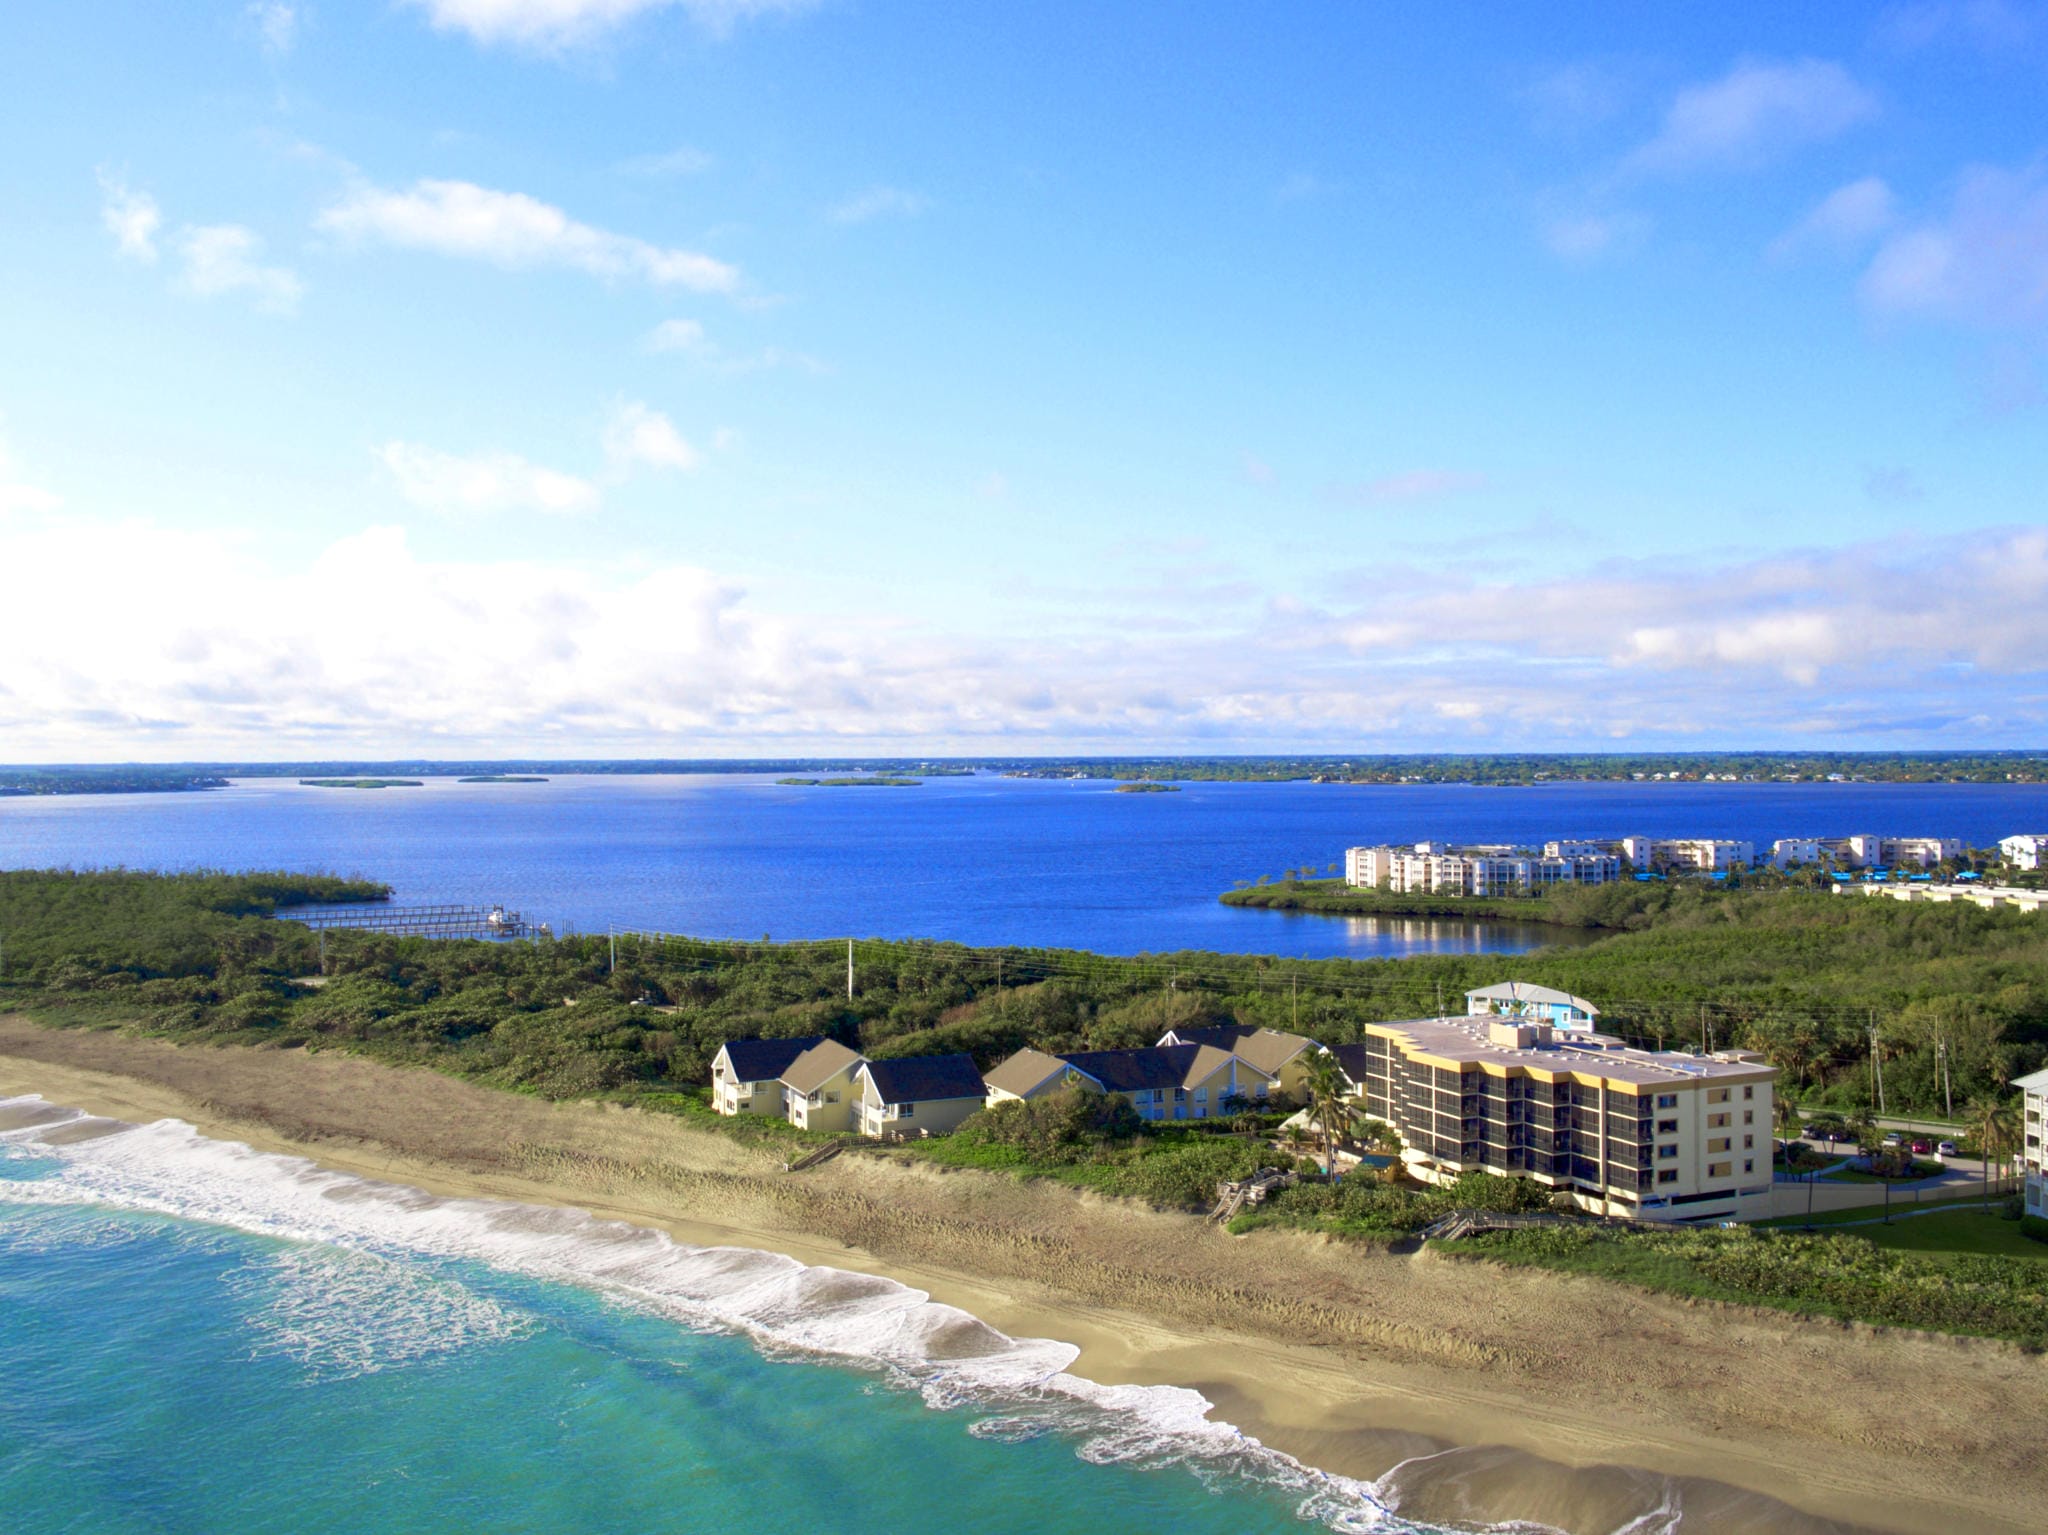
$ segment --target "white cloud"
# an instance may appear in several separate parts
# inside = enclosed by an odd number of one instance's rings
[[[180,281],[186,290],[202,298],[246,292],[262,310],[277,313],[294,312],[304,289],[300,279],[289,269],[260,263],[262,241],[252,230],[236,225],[191,227],[181,230],[176,243],[183,265]]]
[[[254,23],[266,52],[275,57],[281,57],[293,50],[302,16],[300,8],[284,0],[257,0],[247,7],[246,14]]]
[[[924,212],[929,201],[921,194],[889,186],[876,186],[867,189],[828,210],[827,216],[830,221],[841,224],[857,224],[888,216],[914,216]]]
[[[1681,90],[1668,108],[1660,132],[1630,156],[1624,168],[1647,173],[1754,166],[1802,145],[1828,140],[1877,115],[1878,100],[1835,62],[1805,59],[1791,62],[1743,61],[1721,79]]]
[[[119,178],[103,170],[99,176],[102,193],[101,223],[115,239],[121,256],[145,262],[154,262],[158,255],[156,237],[163,221],[159,207],[152,196],[131,189]]]
[[[702,454],[683,438],[666,415],[638,402],[622,402],[613,412],[604,432],[605,455],[615,474],[623,474],[636,467],[690,471],[700,467]]]
[[[1907,53],[1947,42],[1957,42],[1994,54],[2007,54],[2032,42],[2041,30],[2043,18],[2038,9],[2028,10],[2004,0],[1924,0],[1889,7],[1880,19],[1877,31],[1878,40]]]
[[[1856,250],[1897,223],[1897,202],[1889,186],[1880,177],[1868,176],[1835,189],[1796,225],[1773,241],[1768,251],[1774,259],[1792,259],[1811,251],[1846,252]]]
[[[1541,225],[1540,234],[1544,244],[1554,255],[1568,262],[1583,264],[1611,255],[1621,254],[1638,247],[1650,232],[1650,221],[1642,215],[1630,212],[1563,215],[1549,218]]]
[[[642,338],[641,346],[648,352],[684,355],[702,367],[718,373],[737,374],[784,368],[817,375],[830,371],[823,362],[807,354],[773,346],[749,353],[730,352],[709,337],[702,325],[695,320],[678,318],[663,321]]]
[[[706,31],[722,36],[738,23],[759,16],[805,10],[816,0],[407,0],[425,13],[436,30],[462,32],[482,44],[505,44],[549,51],[592,43],[645,14],[680,8]]]
[[[1093,629],[1046,617],[972,635],[792,601],[787,612],[701,567],[609,560],[422,559],[395,528],[370,528],[303,564],[275,564],[223,535],[69,517],[0,530],[0,569],[27,573],[0,608],[0,735],[21,758],[417,753],[691,754],[718,751],[1129,749],[1145,747],[1415,749],[1466,742],[1563,748],[1600,741],[1837,739],[1936,744],[1965,728],[2019,745],[2048,727],[2048,529],[1988,530],[1938,542],[1874,544],[1750,562],[1602,565],[1568,578],[1489,584],[1464,569],[1383,600],[1389,571],[1375,569],[1350,607],[1235,597],[1189,614],[1187,583],[1164,583],[1140,603],[1104,592]],[[1515,625],[1473,624],[1472,612],[1515,612]],[[63,573],[91,570],[93,602]]]
[[[514,453],[498,452],[461,456],[395,440],[375,450],[405,498],[418,507],[442,515],[479,517],[518,511],[537,511],[555,514],[579,514],[593,511],[601,501],[597,488],[585,479],[535,464]]]
[[[1620,112],[1630,94],[1617,72],[1605,63],[1582,61],[1556,70],[1535,81],[1519,94],[1530,111],[1535,128],[1547,134],[1569,136],[1608,121]]]
[[[567,268],[609,279],[635,277],[659,286],[680,286],[703,292],[731,292],[740,284],[738,269],[701,253],[658,245],[577,222],[558,208],[523,194],[498,191],[459,181],[421,180],[403,192],[361,185],[318,215],[318,228],[348,239],[489,262],[508,269]]]
[[[1952,320],[1991,329],[2036,325],[2048,319],[2048,176],[2039,162],[2017,171],[1981,166],[1964,173],[1947,216],[1899,229],[1882,243],[1861,281],[1861,296],[1872,309],[1883,313]]]
[[[703,325],[695,320],[672,318],[657,325],[643,340],[645,350],[660,353],[669,352],[702,353],[710,347]]]
[[[710,153],[691,147],[683,147],[672,151],[636,156],[620,162],[616,168],[620,174],[648,178],[664,178],[699,175],[709,170],[715,162]]]

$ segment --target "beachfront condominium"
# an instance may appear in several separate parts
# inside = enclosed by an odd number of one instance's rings
[[[1999,847],[2002,861],[2013,868],[2028,871],[2038,871],[2048,866],[2048,834],[2017,834],[2000,839]]]
[[[2048,1069],[2018,1079],[2012,1084],[2023,1093],[2021,1137],[2019,1156],[2024,1179],[2025,1211],[2031,1215],[2048,1218],[2048,1147],[2043,1144],[2048,1138]]]
[[[1770,863],[1777,867],[1826,864],[1845,869],[1909,866],[1925,869],[1960,858],[1965,850],[1961,839],[1936,837],[1901,837],[1867,833],[1841,837],[1780,839],[1772,843]]]
[[[1601,1214],[1681,1221],[1749,1218],[1765,1213],[1772,1186],[1774,1067],[1744,1051],[1702,1056],[1634,1049],[1604,1035],[1558,1032],[1546,1025],[1513,1017],[1473,1017],[1367,1024],[1361,1041],[1335,1051],[1367,1116],[1392,1124],[1403,1138],[1406,1169],[1422,1182],[1445,1183],[1471,1171],[1527,1177],[1566,1193],[1578,1207]]]
[[[1755,862],[1753,842],[1704,838],[1678,839],[1631,836],[1621,839],[1619,846],[1623,854],[1638,871],[1666,870],[1691,873],[1715,873],[1748,866]]]
[[[1346,882],[1353,887],[1460,896],[1500,895],[1564,884],[1604,884],[1619,879],[1619,859],[1611,852],[1588,851],[1565,854],[1501,845],[1455,847],[1439,842],[1423,842],[1408,846],[1355,847],[1346,850]]]

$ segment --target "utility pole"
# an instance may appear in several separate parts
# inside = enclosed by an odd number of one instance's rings
[[[1878,1114],[1883,1114],[1886,1110],[1881,1067],[1881,1056],[1879,1048],[1879,1037],[1877,1029],[1873,1026],[1869,1032],[1869,1038],[1873,1070],[1873,1085]]]
[[[1294,1030],[1298,1033],[1299,1027],[1299,979],[1297,975],[1292,978],[1292,1022]]]
[[[850,937],[847,942],[847,960],[846,993],[849,1002],[853,1001],[855,984],[854,951],[854,942]]]
[[[1937,1056],[1943,1081],[1945,1104],[1945,1117],[1952,1122],[1954,1118],[1952,1096],[1952,1084],[1949,1073],[1945,1034],[1937,1038]]]

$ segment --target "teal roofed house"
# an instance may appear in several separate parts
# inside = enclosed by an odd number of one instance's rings
[[[1601,1011],[1590,1001],[1552,988],[1516,981],[1509,981],[1467,992],[1466,997],[1469,1016],[1489,1015],[1510,1016],[1546,1023],[1557,1029],[1591,1032]]]

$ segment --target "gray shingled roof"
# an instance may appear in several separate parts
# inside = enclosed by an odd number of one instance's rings
[[[1304,1036],[1265,1028],[1253,1028],[1240,1025],[1219,1025],[1176,1029],[1164,1037],[1180,1043],[1211,1045],[1237,1055],[1243,1061],[1270,1075],[1275,1073],[1301,1053],[1314,1047],[1315,1042]]]
[[[1017,1051],[985,1074],[985,1086],[1023,1098],[1066,1071],[1068,1065],[1059,1058],[1026,1046]]]
[[[1113,1092],[1132,1092],[1165,1088],[1189,1087],[1206,1080],[1230,1060],[1230,1052],[1211,1045],[1190,1043],[1170,1046],[1068,1054],[1061,1058]],[[1271,1076],[1270,1072],[1258,1071],[1258,1075]]]
[[[1336,1045],[1330,1049],[1345,1075],[1354,1085],[1363,1084],[1367,1078],[1369,1057],[1366,1047],[1362,1042]]]
[[[723,1051],[736,1079],[749,1083],[779,1080],[792,1063],[806,1051],[823,1042],[823,1036],[814,1037],[731,1040],[724,1043]]]
[[[825,1039],[818,1042],[789,1064],[780,1079],[794,1091],[806,1094],[816,1090],[851,1064],[860,1062],[862,1058],[856,1051],[831,1039]]]
[[[982,1076],[970,1055],[959,1053],[947,1055],[868,1061],[862,1069],[882,1104],[896,1104],[967,1098],[981,1099],[985,1090]]]

